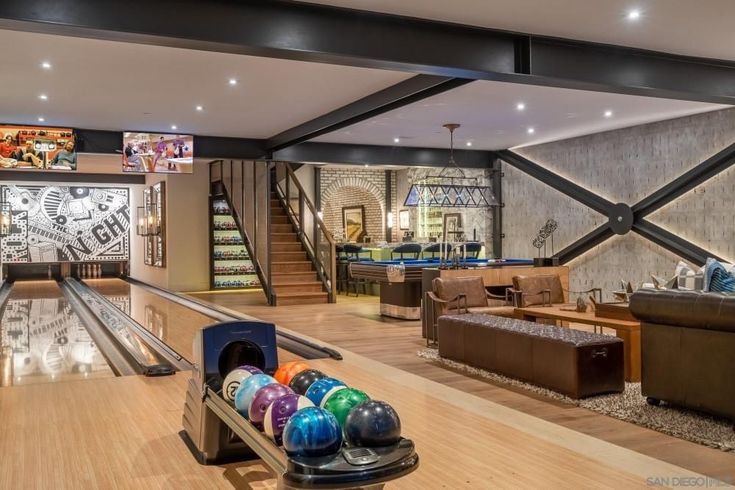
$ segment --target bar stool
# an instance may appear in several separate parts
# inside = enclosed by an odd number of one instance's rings
[[[413,255],[412,259],[418,259],[422,251],[422,248],[420,244],[412,243],[407,243],[398,246],[391,251],[391,259],[393,260],[396,254],[400,255],[400,259],[403,260],[405,255]]]
[[[431,253],[431,259],[436,258],[436,255],[441,253],[442,248],[447,251],[451,245],[448,243],[444,243],[438,242],[440,243],[434,243],[430,245],[423,249],[422,254],[422,258],[427,259],[427,255]]]
[[[343,266],[345,269],[344,281],[346,294],[349,295],[350,289],[354,289],[356,297],[359,296],[358,288],[362,288],[363,294],[367,294],[368,290],[368,279],[354,278],[349,267],[349,264],[361,261],[371,261],[371,258],[361,257],[360,254],[365,252],[362,246],[349,243],[347,243],[343,245],[343,249],[346,259]]]
[[[464,244],[467,256],[472,258],[477,259],[481,251],[482,247],[482,243],[478,242],[468,242]]]

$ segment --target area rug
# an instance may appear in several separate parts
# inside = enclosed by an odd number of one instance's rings
[[[641,392],[641,383],[627,383],[623,393],[598,396],[580,400],[575,400],[559,393],[511,378],[448,359],[440,357],[437,349],[426,348],[418,351],[417,355],[422,358],[439,363],[450,368],[487,379],[495,383],[514,386],[555,400],[581,407],[682,439],[724,451],[735,451],[735,433],[732,422],[685,409],[663,405],[657,407],[649,405]]]

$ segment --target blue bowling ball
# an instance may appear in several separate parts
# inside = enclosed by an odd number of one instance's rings
[[[308,407],[297,411],[287,422],[282,435],[284,448],[289,456],[312,457],[318,457],[336,454],[342,448],[342,431],[335,416],[322,408],[314,407]]]
[[[264,374],[254,374],[242,381],[235,392],[234,399],[235,407],[240,414],[246,418],[248,418],[248,412],[250,404],[257,391],[264,386],[277,382],[272,376]]]
[[[344,382],[330,377],[319,379],[312,384],[306,391],[305,396],[310,399],[315,406],[323,406],[323,402],[325,402],[328,394],[332,394],[339,389],[347,387]]]

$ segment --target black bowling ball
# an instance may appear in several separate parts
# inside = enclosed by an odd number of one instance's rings
[[[401,422],[397,413],[387,402],[372,400],[368,400],[354,407],[347,416],[344,429],[345,439],[350,446],[371,447],[389,446],[398,443],[401,437]]]
[[[296,374],[289,383],[289,387],[296,393],[300,395],[304,395],[310,386],[317,380],[328,377],[320,371],[313,369],[307,369]]]

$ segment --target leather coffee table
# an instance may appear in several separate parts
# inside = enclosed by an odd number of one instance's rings
[[[615,319],[595,316],[594,312],[586,312],[566,311],[561,308],[573,308],[573,305],[555,305],[553,306],[540,306],[520,308],[515,309],[516,317],[528,321],[535,321],[539,318],[549,319],[604,327],[614,329],[617,337],[621,338],[624,342],[624,358],[625,380],[631,382],[640,382],[641,362],[640,322]]]

